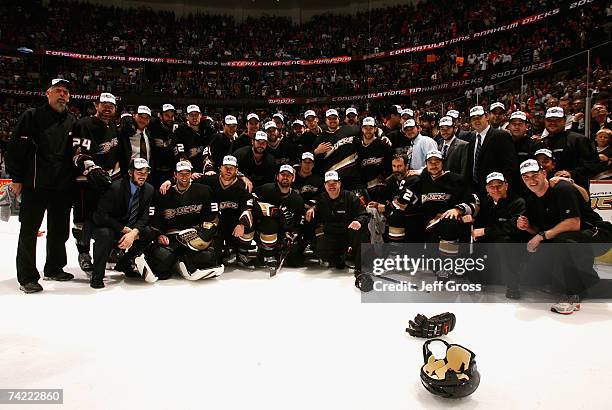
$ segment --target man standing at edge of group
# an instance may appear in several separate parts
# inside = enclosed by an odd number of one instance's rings
[[[17,275],[21,290],[26,293],[40,292],[44,289],[38,282],[40,276],[36,266],[36,243],[38,230],[47,210],[47,254],[44,275],[45,279],[64,281],[73,280],[73,275],[62,271],[67,262],[65,243],[69,237],[70,215],[74,185],[74,172],[72,162],[72,128],[77,119],[66,109],[70,97],[69,82],[63,79],[53,79],[46,93],[48,102],[44,106],[29,109],[21,115],[8,145],[7,170],[13,180],[11,188],[17,197],[21,195],[21,206],[19,219],[21,223],[16,262]]]

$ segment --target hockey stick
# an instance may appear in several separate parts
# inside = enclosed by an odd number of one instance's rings
[[[278,266],[273,270],[270,270],[270,277],[274,276],[281,270],[288,255],[295,245],[298,234],[293,232],[290,237],[286,237],[284,246],[282,251],[280,255],[279,262]]]

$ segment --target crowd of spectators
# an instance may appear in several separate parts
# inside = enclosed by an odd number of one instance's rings
[[[131,9],[117,8],[73,1],[59,1],[25,0],[18,2],[4,2],[0,7],[0,45],[7,47],[27,47],[31,49],[55,49],[86,53],[187,58],[201,60],[216,60],[254,59],[261,60],[313,58],[343,55],[360,55],[444,40],[510,23],[517,19],[556,8],[560,3],[550,0],[483,0],[477,3],[449,0],[427,1],[351,14],[324,14],[315,16],[299,25],[288,18],[268,16],[237,21],[231,16],[200,14],[177,17],[173,13],[145,8]],[[563,30],[569,35],[584,36],[593,30],[584,30],[591,19],[605,19],[612,9],[604,9],[603,2],[592,2],[587,13],[571,13],[574,22],[566,22],[563,15]]]

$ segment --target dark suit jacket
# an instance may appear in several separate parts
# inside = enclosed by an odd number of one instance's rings
[[[490,127],[482,144],[478,162],[476,192],[482,194],[486,194],[486,176],[492,172],[501,172],[504,176],[512,187],[518,182],[515,180],[516,170],[519,166],[515,147],[511,136],[508,132],[501,130],[497,130]],[[474,139],[469,143],[468,154],[468,165],[467,174],[469,181],[473,181],[473,173],[474,153],[476,146],[477,139],[474,132]]]
[[[468,153],[469,143],[456,137],[455,137],[449,147],[446,160],[444,162],[444,169],[461,175],[465,179],[466,179],[468,163]],[[443,144],[439,144],[439,149],[442,153]]]
[[[98,202],[98,206],[93,216],[94,224],[98,227],[107,227],[111,228],[118,233],[126,226],[129,218],[128,211],[129,200],[131,195],[129,178],[126,177],[120,180],[114,181]],[[140,231],[149,225],[150,216],[149,211],[154,192],[153,186],[146,182],[140,190],[139,200],[138,221],[130,228],[136,228]]]

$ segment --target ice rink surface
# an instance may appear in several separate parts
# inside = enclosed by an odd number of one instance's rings
[[[318,269],[285,269],[271,280],[266,273],[227,269],[219,279],[197,282],[175,279],[151,285],[132,280],[126,281],[116,272],[107,272],[106,289],[96,291],[90,288],[84,274],[78,269],[74,242],[68,241],[69,263],[66,270],[76,275],[75,281],[64,283],[41,281],[46,291],[28,296],[19,291],[14,267],[19,224],[14,217],[7,223],[0,223],[0,239],[3,251],[0,274],[0,388],[64,388],[64,404],[42,407],[68,409],[378,409],[382,410],[454,408],[461,409],[609,409],[612,395],[611,304],[583,302],[581,311],[566,317],[549,312],[550,304],[525,303],[471,304],[362,303],[360,293],[353,285],[352,273]],[[456,329],[444,338],[449,342],[463,345],[475,352],[482,380],[474,395],[458,400],[447,400],[432,396],[422,387],[419,377],[424,339],[411,338],[405,331],[408,321],[419,312],[429,316],[446,311],[455,312],[457,319]],[[39,270],[43,267],[45,238],[38,239]],[[18,409],[41,407],[20,405]]]

